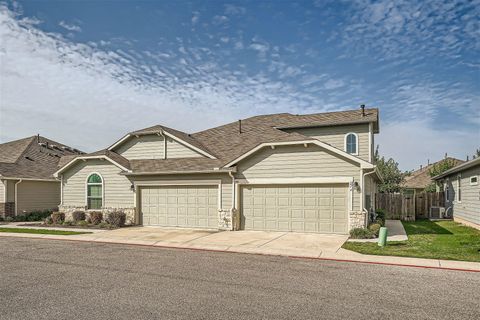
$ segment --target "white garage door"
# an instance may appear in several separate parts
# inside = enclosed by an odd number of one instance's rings
[[[141,208],[143,225],[150,225],[180,227],[205,228],[218,228],[218,186],[165,186],[163,187],[150,187],[141,189]]]
[[[243,186],[242,191],[242,224],[244,229],[252,230],[292,231],[303,232],[330,233],[337,233],[344,234],[348,233],[348,215],[347,211],[348,191],[347,185],[338,184],[324,185],[261,185]]]

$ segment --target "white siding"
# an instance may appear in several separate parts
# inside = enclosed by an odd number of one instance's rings
[[[29,181],[24,180],[17,185],[17,215],[21,215],[27,213],[38,210],[56,209],[60,203],[60,182]]]
[[[134,193],[131,189],[131,183],[128,178],[120,174],[121,169],[107,161],[95,160],[86,160],[78,163],[64,173],[63,205],[70,206],[86,206],[86,181],[88,176],[94,172],[98,173],[102,176],[104,184],[104,198],[103,207],[127,208],[134,207]]]
[[[204,156],[197,152],[172,139],[168,138],[167,139],[167,158],[193,158],[204,157]]]
[[[461,175],[461,202],[457,202],[457,195],[458,191],[457,184],[457,173],[453,174],[449,177],[449,186],[453,192],[450,192],[450,202],[447,202],[447,206],[452,205],[453,202],[453,214],[454,216],[475,224],[480,225],[480,182],[476,185],[470,185],[470,176],[478,176],[480,180],[480,166],[468,169],[460,173]]]
[[[144,135],[146,136],[133,137],[128,140],[124,143],[118,147],[117,147],[115,151],[124,157],[130,160],[135,159],[163,159],[164,155],[164,142],[162,136],[154,135]]]
[[[298,146],[281,146],[274,149],[269,148],[265,148],[240,162],[237,166],[237,177],[246,179],[263,178],[312,178],[335,177],[346,177],[353,178],[356,182],[360,183],[360,170],[359,165],[321,148],[316,146],[309,146],[306,148],[302,145]],[[359,198],[359,192],[354,192],[353,210],[360,210]]]
[[[327,143],[341,150],[345,151],[345,134],[352,132],[358,134],[358,149],[359,153],[358,157],[369,162],[369,154],[371,146],[369,143],[369,124],[359,124],[357,125],[334,126],[326,127],[307,128],[299,129],[290,129],[286,132],[297,132],[307,136],[316,138],[323,142]]]

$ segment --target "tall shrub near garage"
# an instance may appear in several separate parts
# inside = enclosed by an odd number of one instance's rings
[[[97,225],[101,223],[103,219],[103,215],[102,212],[96,211],[94,211],[89,213],[90,218],[90,222],[95,225]]]
[[[106,219],[106,222],[115,227],[123,227],[125,224],[126,218],[126,214],[122,211],[114,211],[110,213],[109,213]]]

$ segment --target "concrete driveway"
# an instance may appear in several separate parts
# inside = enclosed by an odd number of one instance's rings
[[[347,239],[347,235],[319,234],[284,232],[250,231],[214,231],[194,229],[189,229],[154,227],[131,227],[100,233],[72,236],[70,238],[108,242],[154,245],[155,246],[185,248],[218,250],[236,252],[269,254],[310,257],[316,257],[337,252]]]

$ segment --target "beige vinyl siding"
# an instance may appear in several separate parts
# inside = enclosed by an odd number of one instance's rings
[[[6,188],[3,180],[0,180],[0,203],[4,203],[6,199],[5,197],[6,193]]]
[[[457,185],[457,173],[453,174],[449,176],[450,186],[454,191],[451,196],[451,200],[453,200],[453,213],[454,217],[457,217],[472,223],[480,225],[480,182],[476,185],[470,185],[470,176],[478,176],[480,180],[480,166],[468,169],[464,171],[460,172],[461,178],[461,202],[457,202],[457,194],[458,190]]]
[[[79,162],[64,173],[63,184],[64,182],[63,197],[63,205],[70,206],[86,206],[86,181],[88,176],[92,173],[96,172],[102,176],[104,185],[104,191],[103,207],[124,208],[134,207],[134,193],[131,189],[131,183],[128,178],[120,174],[121,170],[116,166],[105,160],[88,160]]]
[[[204,157],[204,156],[197,152],[172,139],[168,138],[167,139],[167,158],[181,158]]]
[[[60,203],[60,182],[30,181],[24,180],[17,185],[17,215],[21,215],[27,213],[38,210],[56,209]]]
[[[371,146],[369,143],[369,124],[359,124],[357,125],[334,126],[310,128],[296,129],[290,129],[285,131],[290,132],[297,132],[306,136],[317,138],[321,141],[329,144],[341,150],[345,151],[345,134],[352,132],[358,134],[358,150],[359,152],[358,157],[369,162],[369,154]]]
[[[372,175],[368,175],[366,176],[365,177],[364,185],[365,191],[364,189],[365,197],[365,203],[364,205],[365,209],[369,210],[371,208],[375,209],[375,202],[376,184],[375,180],[370,176]],[[367,207],[366,200],[369,195],[370,197],[370,208]]]
[[[133,137],[131,138],[124,143],[117,147],[115,151],[124,157],[130,160],[137,159],[163,159],[164,155],[164,141],[162,136],[154,135],[143,135],[145,136]]]
[[[179,183],[186,184],[194,186],[200,181],[217,180],[221,181],[221,192],[222,196],[219,205],[222,210],[230,210],[232,205],[232,181],[228,174],[192,174],[190,175],[165,175],[161,176],[157,175],[153,176],[144,176],[132,177],[132,181],[136,184],[160,185],[167,183],[173,183],[171,184]]]
[[[242,161],[237,166],[237,172],[236,177],[243,179],[268,178],[313,178],[336,177],[345,177],[352,178],[360,184],[360,170],[359,165],[349,160],[343,158],[331,152],[316,146],[310,146],[296,145],[294,146],[280,146],[273,149],[268,147],[261,150]],[[354,192],[353,210],[359,210],[359,192]]]

